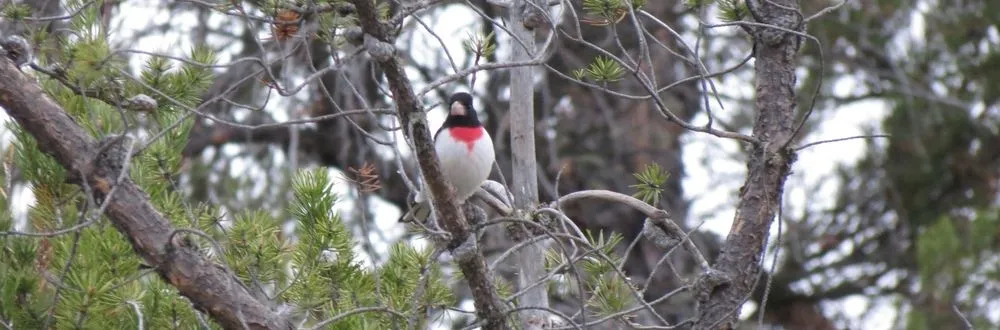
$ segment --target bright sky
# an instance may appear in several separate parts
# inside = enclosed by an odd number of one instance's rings
[[[696,223],[703,221],[702,229],[725,235],[732,223],[736,192],[741,184],[745,169],[745,164],[730,161],[726,155],[736,153],[737,143],[702,134],[688,134],[684,136],[685,146],[684,160],[687,174],[682,180],[688,198],[693,198],[689,222]],[[821,209],[831,205],[837,183],[831,180],[823,181],[840,164],[851,164],[861,156],[865,149],[865,143],[861,139],[818,146],[802,151],[794,168],[795,174],[787,181],[785,198],[791,209],[785,212],[796,213],[802,208]],[[123,47],[183,56],[192,46],[188,38],[179,37],[178,33],[193,33],[195,17],[190,14],[167,13],[145,3],[125,2],[121,4],[122,14],[117,17],[120,27],[113,38]],[[819,128],[810,134],[805,141],[815,141],[863,134],[866,127],[876,127],[886,112],[886,106],[878,102],[861,102],[851,106],[815,114],[822,119]],[[432,25],[454,57],[462,53],[462,41],[476,30],[471,22],[475,15],[471,10],[456,6],[449,8],[448,17],[465,19],[429,19],[424,21]],[[381,201],[376,202],[381,204],[377,225],[384,235],[371,237],[376,242],[388,243],[395,241],[403,232],[397,221],[399,210]],[[169,21],[173,30],[165,35],[149,35],[136,45],[122,45],[121,40],[129,40],[135,30],[150,24],[161,24]],[[867,318],[860,324],[866,329],[889,329],[896,309],[882,301],[879,305],[886,313],[875,313],[877,317]],[[833,304],[833,310],[841,311],[855,319],[871,306],[868,299],[855,297]],[[400,43],[409,41],[419,49],[431,49],[440,47],[437,40],[421,29],[411,38],[401,38]],[[15,199],[25,203],[11,203],[15,215],[24,215],[32,198],[29,190],[23,189],[15,194]],[[751,86],[729,79],[716,82],[721,90],[738,91],[747,95],[753,91]],[[288,113],[278,110],[295,100],[275,96],[271,107],[276,118],[282,120],[289,118]],[[442,55],[425,51],[413,54],[416,60],[424,63],[446,61]],[[847,95],[857,84],[846,78],[835,85],[834,94]],[[213,25],[229,24],[237,31],[242,29],[242,25],[231,25],[238,21],[230,16],[214,15]],[[435,129],[443,120],[443,112],[431,111],[431,122]],[[247,170],[253,164],[236,164],[232,170],[238,173]],[[911,33],[915,34],[923,29],[922,20],[917,19]],[[379,253],[388,252],[387,244],[375,244]],[[340,184],[335,188],[342,194],[347,193],[347,184]],[[713,113],[725,119],[729,114],[715,108]],[[219,63],[229,62],[232,57],[228,54],[219,57]],[[345,212],[352,207],[348,201],[339,205]],[[506,57],[502,48],[507,46],[501,38],[501,59]],[[703,115],[694,122],[702,123],[706,120]],[[332,170],[336,178],[340,178],[340,171]],[[210,37],[210,42],[217,42],[222,39]],[[10,134],[3,134],[4,141],[9,140]],[[772,239],[776,234],[776,225],[772,230]],[[142,57],[137,57],[135,64],[141,63]],[[266,39],[269,33],[263,33],[259,36]],[[744,308],[745,313],[752,312],[752,308]]]

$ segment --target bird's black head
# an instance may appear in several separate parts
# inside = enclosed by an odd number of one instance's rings
[[[478,118],[476,111],[473,105],[473,100],[470,94],[463,92],[452,94],[447,105],[449,110],[449,114],[443,125],[445,127],[477,127],[482,125]]]

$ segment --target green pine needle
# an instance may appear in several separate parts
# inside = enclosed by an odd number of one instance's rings
[[[590,15],[603,17],[606,18],[612,18],[616,16],[616,12],[619,8],[624,6],[624,2],[621,0],[583,0],[583,6],[584,12]]]
[[[685,4],[688,8],[697,9],[702,8],[702,7],[712,3],[712,0],[685,0]]]
[[[727,22],[732,22],[741,20],[746,17],[749,12],[747,7],[745,1],[733,0],[719,0],[719,12],[718,16],[720,20]]]
[[[316,228],[321,223],[330,219],[333,215],[331,209],[333,208],[336,197],[333,192],[329,175],[325,169],[315,169],[313,170],[302,170],[297,173],[293,179],[292,184],[295,198],[291,205],[290,210],[293,216],[299,218],[306,232]]]
[[[663,190],[663,186],[669,178],[669,172],[665,171],[657,163],[653,163],[646,166],[643,170],[638,173],[632,174],[640,183],[629,186],[638,190],[633,196],[634,197],[652,205],[659,201]]]
[[[593,281],[593,290],[592,295],[587,304],[593,308],[598,316],[602,317],[620,312],[628,309],[634,305],[636,300],[632,293],[636,288],[633,287],[622,278],[616,274],[607,274],[596,277]]]
[[[625,71],[619,63],[613,59],[602,56],[597,56],[594,60],[588,67],[586,70],[586,76],[595,81],[600,82],[611,82],[621,80],[625,73]]]
[[[381,288],[379,294],[382,301],[386,301],[390,307],[402,311],[409,311],[423,315],[428,307],[454,304],[454,298],[449,287],[444,280],[439,263],[432,259],[434,255],[432,248],[418,249],[407,243],[397,243],[391,247],[389,259],[378,271]],[[424,293],[419,301],[413,301],[413,293],[422,287]],[[416,306],[410,305],[415,302]]]
[[[616,21],[627,11],[626,6],[626,0],[583,0],[583,11],[589,15],[602,17],[607,19]],[[632,9],[636,10],[642,8],[647,2],[647,0],[631,0]]]
[[[493,55],[496,49],[495,36],[495,32],[490,32],[489,34],[485,35],[469,33],[468,39],[463,42],[463,47],[469,52],[479,57],[487,57]]]
[[[622,259],[613,252],[615,248],[624,238],[621,234],[614,232],[607,236],[604,235],[604,231],[600,231],[595,235],[591,230],[584,233],[590,243],[596,250],[590,253],[597,254],[589,256],[581,260],[580,267],[588,274],[595,276],[613,273],[615,269]]]
[[[13,4],[9,4],[5,6],[0,14],[3,17],[8,19],[12,21],[19,21],[31,16],[33,11],[32,7],[26,4],[21,4],[15,3]]]
[[[549,272],[553,271],[557,267],[563,264],[567,261],[563,253],[555,249],[551,249],[546,251],[544,255],[544,260],[545,270]]]

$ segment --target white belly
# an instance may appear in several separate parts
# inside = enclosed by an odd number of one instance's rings
[[[457,141],[447,136],[448,132],[442,132],[434,144],[441,164],[444,177],[456,190],[456,196],[459,202],[463,202],[477,191],[480,186],[488,177],[491,172],[495,158],[492,140],[487,133],[470,148],[466,143]]]

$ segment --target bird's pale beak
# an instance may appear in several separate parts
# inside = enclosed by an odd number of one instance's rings
[[[453,115],[458,116],[462,116],[466,115],[467,110],[466,107],[459,102],[454,102],[451,106],[450,110],[450,114]]]

